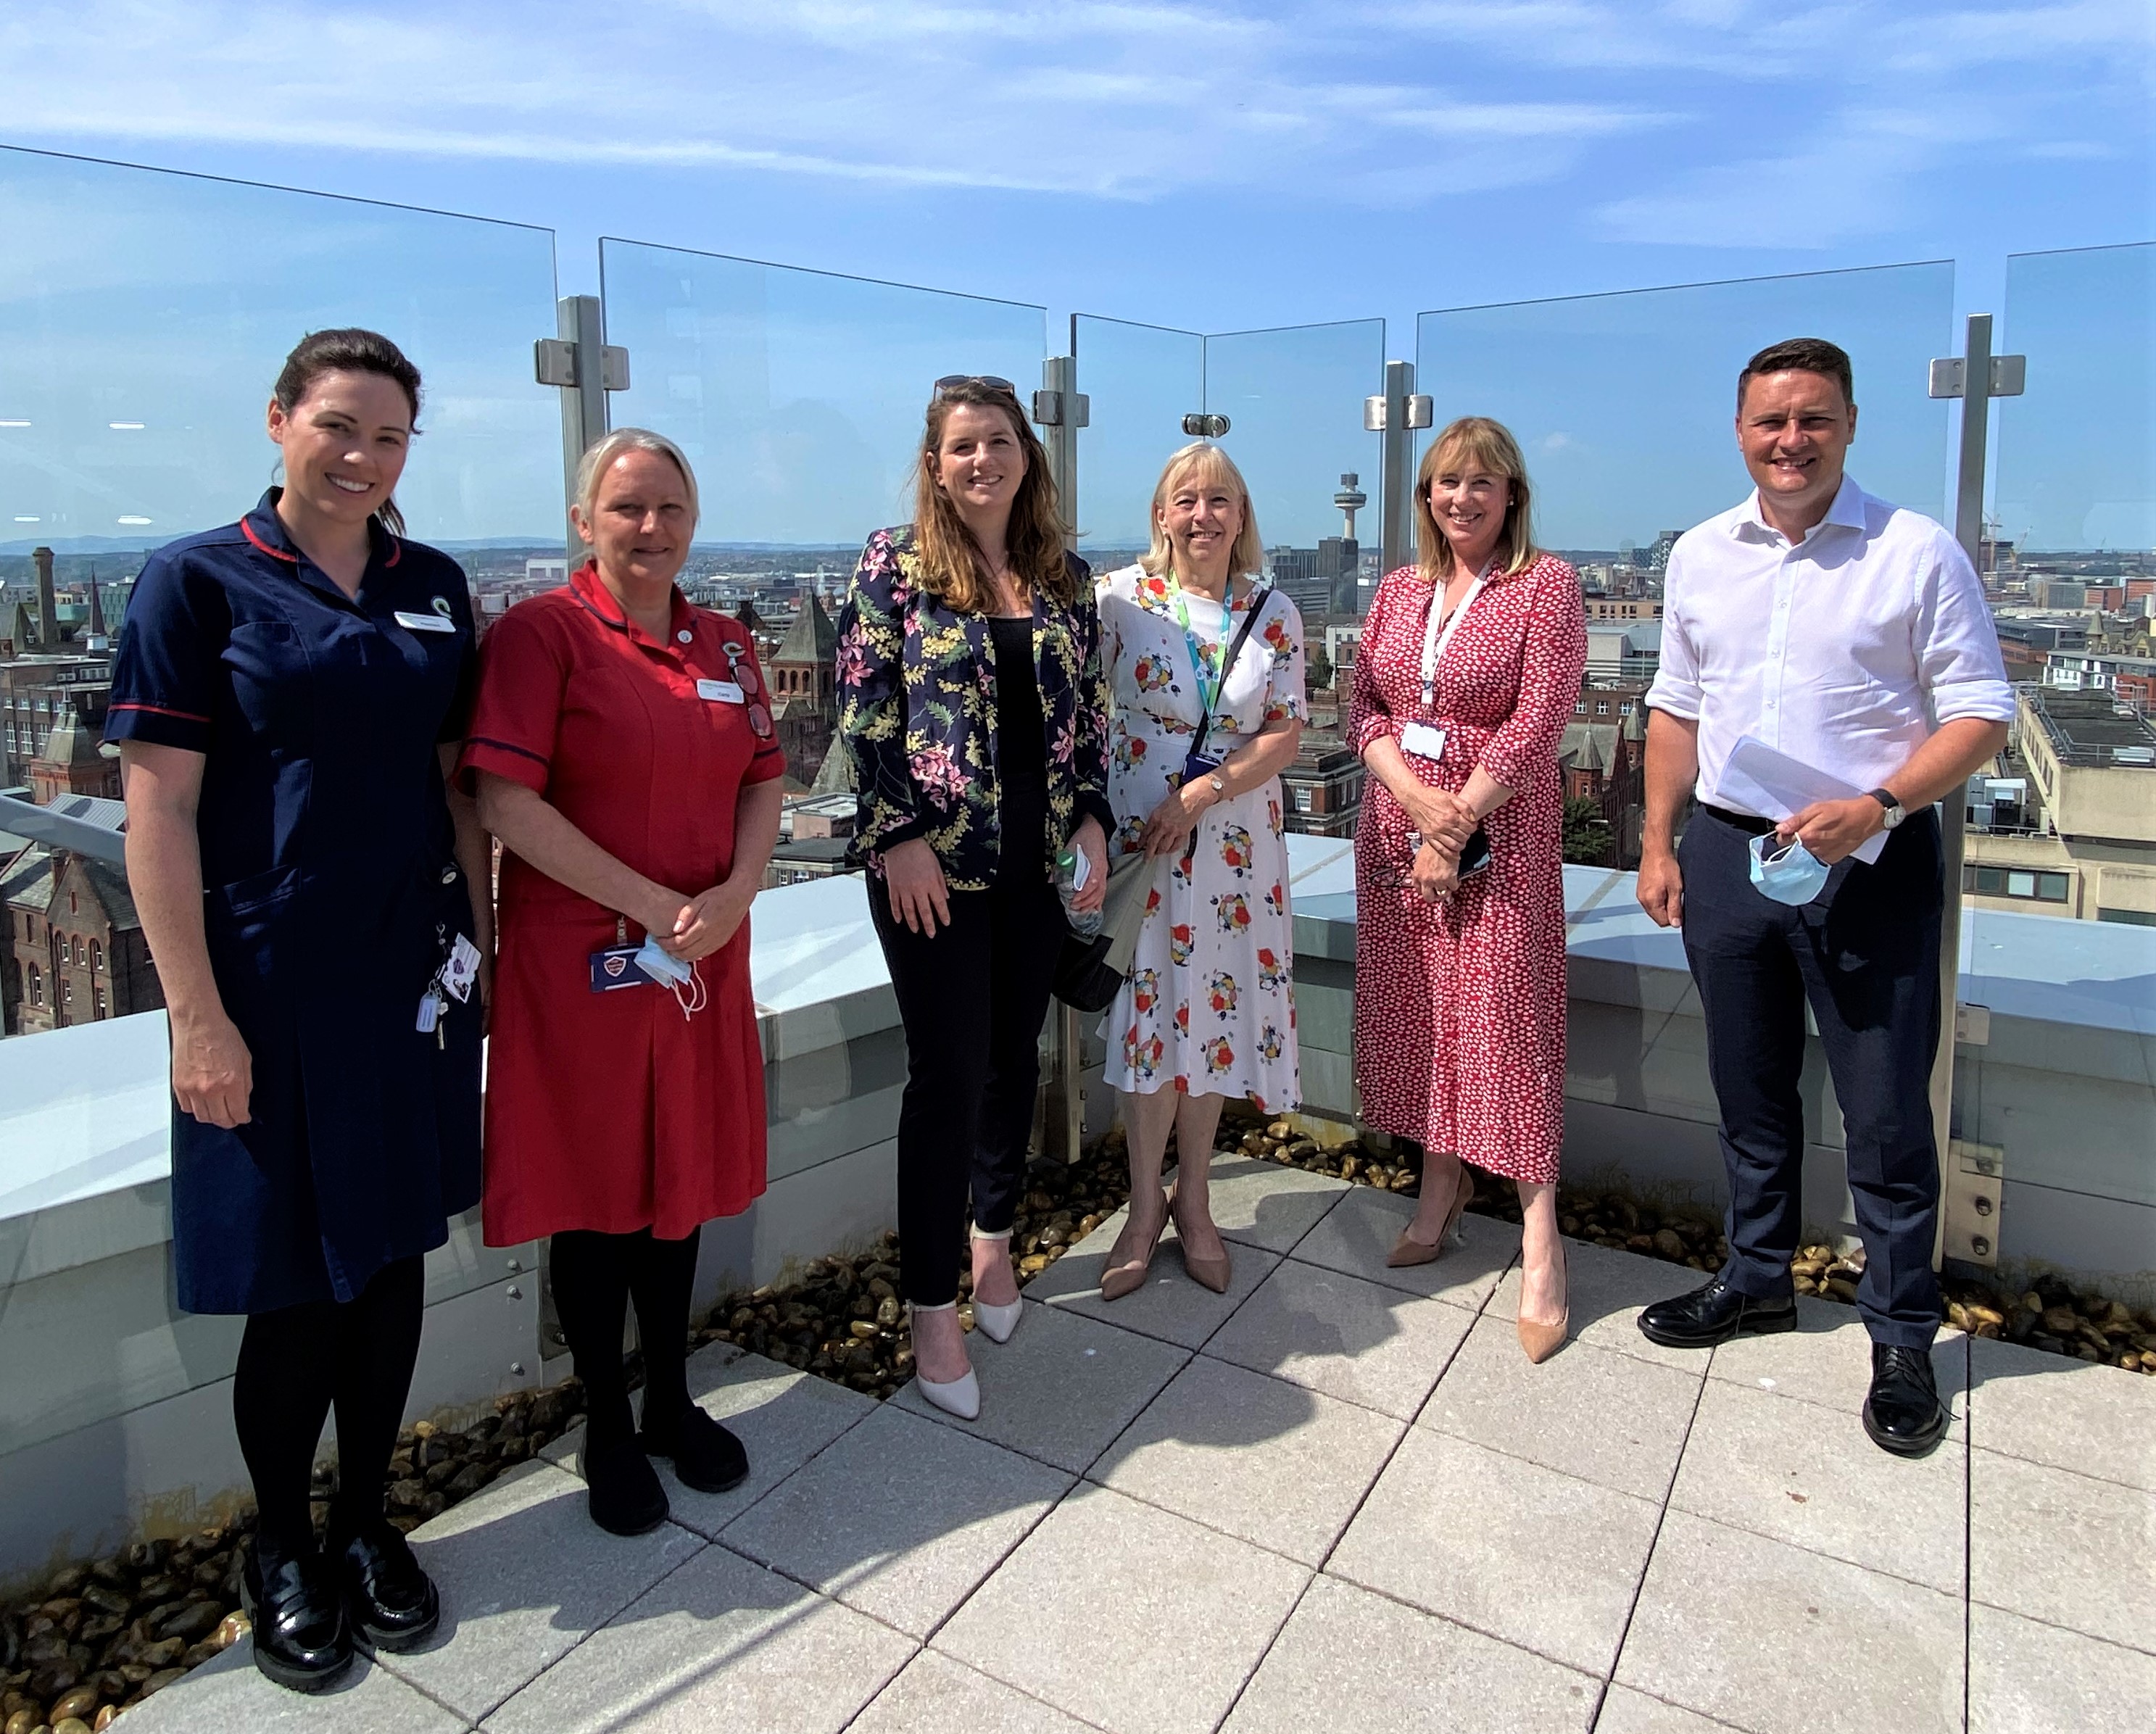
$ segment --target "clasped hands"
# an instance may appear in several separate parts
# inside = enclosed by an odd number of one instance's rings
[[[758,888],[754,884],[742,884],[737,875],[692,897],[659,887],[644,909],[631,912],[662,949],[681,962],[692,963],[712,954],[729,942],[738,931]]]
[[[1400,803],[1423,838],[1411,867],[1411,882],[1425,900],[1435,904],[1450,897],[1458,886],[1460,855],[1480,823],[1479,814],[1463,798],[1450,791],[1424,786]]]

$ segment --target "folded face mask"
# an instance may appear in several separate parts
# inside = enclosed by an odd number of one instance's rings
[[[1766,896],[1789,905],[1809,904],[1825,885],[1830,868],[1811,854],[1799,839],[1793,838],[1784,845],[1774,833],[1753,837],[1750,844],[1750,880]]]

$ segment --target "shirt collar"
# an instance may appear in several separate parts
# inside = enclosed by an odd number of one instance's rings
[[[694,611],[677,586],[672,587],[668,643],[661,644],[629,616],[599,576],[595,559],[588,561],[571,577],[570,586],[578,602],[605,625],[644,647],[682,654],[694,636]]]
[[[1865,524],[1862,490],[1845,471],[1827,514],[1805,538],[1807,542],[1828,526],[1862,530]],[[1742,540],[1753,541],[1779,537],[1781,533],[1766,521],[1757,487],[1742,507],[1731,527],[1732,534]]]
[[[265,491],[256,507],[239,521],[244,540],[259,551],[291,569],[295,576],[311,587],[348,601],[341,589],[314,566],[292,539],[276,508],[284,490],[274,485]],[[375,570],[393,567],[402,560],[403,541],[386,530],[377,520],[369,519],[370,555],[368,571],[360,587],[362,596]]]

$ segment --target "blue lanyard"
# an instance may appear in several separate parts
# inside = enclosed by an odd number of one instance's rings
[[[1223,631],[1219,642],[1208,646],[1193,628],[1179,578],[1176,579],[1172,603],[1173,614],[1184,635],[1204,714],[1209,718],[1215,705],[1223,675],[1216,664],[1232,634],[1236,613],[1231,577],[1224,602]]]

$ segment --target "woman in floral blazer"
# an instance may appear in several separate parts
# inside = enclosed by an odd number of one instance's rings
[[[1015,1328],[1020,1308],[1008,1245],[1022,1185],[1037,1077],[1036,1047],[1067,925],[1056,885],[1056,856],[1067,848],[1086,857],[1091,871],[1074,906],[1096,909],[1106,889],[1106,695],[1089,570],[1065,550],[1065,530],[1043,451],[1007,382],[971,377],[942,380],[926,417],[914,523],[869,538],[840,619],[837,659],[840,738],[852,757],[858,796],[856,848],[868,870],[870,904],[906,1030],[909,1070],[897,1133],[901,1290],[912,1311],[917,1381],[930,1402],[971,1418],[979,1397],[955,1309],[968,1208],[975,1321],[998,1342]]]

